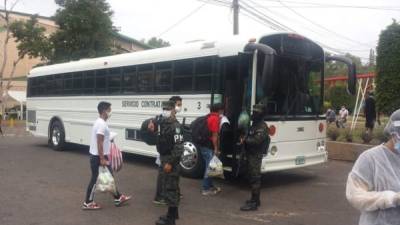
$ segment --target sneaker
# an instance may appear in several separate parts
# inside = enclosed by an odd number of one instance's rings
[[[153,202],[154,204],[159,205],[166,205],[166,201],[164,199],[158,198],[160,199],[154,199]]]
[[[98,203],[92,202],[88,203],[84,202],[82,208],[84,210],[96,210],[101,209],[100,205],[96,204]]]
[[[221,188],[219,187],[214,187],[214,186],[210,188],[212,190],[217,193],[220,193],[221,192]]]
[[[215,189],[211,188],[208,190],[203,190],[202,193],[203,196],[210,196],[217,195],[219,192]]]
[[[119,199],[114,199],[114,202],[115,206],[120,206],[125,202],[126,202],[132,198],[131,196],[121,195]]]

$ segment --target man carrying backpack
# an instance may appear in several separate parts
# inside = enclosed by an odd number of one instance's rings
[[[166,215],[160,217],[158,221],[156,221],[156,225],[175,225],[175,220],[179,218],[178,213],[178,206],[180,201],[179,184],[179,163],[184,149],[183,142],[183,131],[180,123],[176,120],[175,113],[176,115],[175,102],[171,101],[167,102],[163,103],[163,113],[158,125],[159,129],[159,134],[157,144],[157,150],[160,155],[161,165],[163,169],[162,174],[163,179],[162,184],[162,191],[164,199],[168,206],[168,211]]]
[[[204,121],[201,125],[199,122],[197,130],[201,130],[198,135],[191,135],[200,137],[203,140],[194,140],[195,144],[199,147],[202,157],[205,163],[205,170],[204,177],[202,183],[202,195],[206,196],[211,195],[216,195],[222,190],[218,187],[214,187],[212,180],[208,175],[208,168],[211,160],[214,154],[219,156],[219,141],[220,119],[220,115],[222,115],[224,111],[223,105],[221,103],[217,103],[210,106],[210,112],[207,116],[202,118]],[[192,128],[192,132],[197,129]],[[204,126],[201,129],[200,126]]]

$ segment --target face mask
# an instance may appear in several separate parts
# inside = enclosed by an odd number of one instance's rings
[[[395,142],[394,147],[397,153],[400,154],[400,136],[399,138],[397,134],[395,134],[393,135],[394,139]]]
[[[162,113],[162,116],[166,118],[169,118],[171,115],[171,111],[164,110]]]
[[[108,112],[106,112],[107,114],[107,118],[110,118],[112,114],[112,111]]]
[[[175,109],[176,112],[179,113],[182,111],[182,107],[178,106],[176,106]]]

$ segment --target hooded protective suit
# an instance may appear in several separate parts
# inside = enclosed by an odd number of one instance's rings
[[[400,154],[389,149],[384,145],[380,145],[366,151],[360,155],[348,177],[346,188],[346,196],[348,200],[353,206],[361,211],[359,225],[400,225]],[[400,134],[400,110],[398,110],[392,114],[384,132],[389,135]]]

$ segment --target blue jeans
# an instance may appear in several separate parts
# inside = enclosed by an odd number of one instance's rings
[[[202,182],[203,190],[208,190],[212,187],[214,186],[211,178],[209,177],[208,176],[208,167],[210,163],[213,156],[213,150],[207,147],[200,147],[200,151],[203,159],[205,163],[205,170],[204,177]]]

